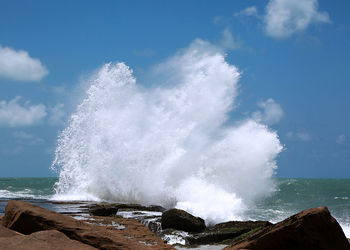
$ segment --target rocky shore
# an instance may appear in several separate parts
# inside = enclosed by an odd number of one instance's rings
[[[36,205],[21,201],[9,201],[6,207],[4,216],[0,216],[0,249],[87,249],[173,249],[181,247],[198,247],[209,244],[209,249],[256,249],[260,250],[269,249],[306,249],[310,250],[327,249],[350,249],[350,245],[337,221],[333,218],[326,207],[321,207],[305,210],[282,221],[275,224],[265,221],[232,221],[206,227],[204,220],[194,216],[182,210],[174,209],[166,210],[159,206],[143,206],[136,204],[76,204],[81,210],[77,213],[63,214],[51,211]]]

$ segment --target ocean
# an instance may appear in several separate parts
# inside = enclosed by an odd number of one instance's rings
[[[341,225],[347,237],[350,238],[350,215],[349,211],[350,207],[350,179],[313,179],[291,178],[278,178],[274,180],[276,184],[276,189],[272,194],[267,197],[259,199],[246,210],[243,216],[244,220],[252,219],[253,220],[267,220],[273,222],[277,222],[286,218],[304,209],[321,206],[327,206],[332,214]],[[0,214],[4,213],[5,207],[8,200],[14,199],[18,199],[36,203],[36,204],[55,211],[69,213],[75,213],[77,208],[73,204],[53,203],[55,193],[54,184],[59,180],[56,178],[0,178]]]

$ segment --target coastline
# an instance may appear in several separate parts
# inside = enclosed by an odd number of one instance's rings
[[[326,246],[321,249],[331,249],[333,239],[336,239],[338,249],[350,249],[350,245],[337,221],[332,217],[326,207],[320,207],[302,211],[276,224],[260,221],[245,221],[241,222],[233,221],[222,223],[207,227],[195,229],[187,226],[196,224],[201,218],[195,217],[182,210],[174,209],[166,210],[159,206],[144,206],[136,204],[119,204],[76,202],[52,202],[52,205],[75,208],[75,211],[67,210],[59,213],[40,207],[44,203],[39,201],[34,205],[27,202],[11,200],[7,203],[5,215],[0,216],[0,223],[4,226],[16,231],[16,235],[23,232],[22,240],[38,231],[50,233],[51,237],[57,237],[56,231],[60,231],[73,240],[79,239],[81,243],[102,249],[132,249],[139,243],[138,249],[173,249],[173,246],[177,249],[241,249],[240,245],[245,246],[260,244],[261,249],[271,249],[271,246],[279,246],[283,249],[287,249],[289,242],[286,237],[296,240],[298,245],[302,247],[317,241],[320,246]],[[100,243],[83,238],[86,233],[97,239],[99,237],[110,237],[110,243]],[[172,217],[173,222],[168,230],[166,227],[165,214]],[[11,245],[11,239],[4,238],[0,235],[1,241]],[[274,243],[271,245],[270,240],[266,241],[265,238],[269,239],[275,237]],[[324,235],[325,229],[331,230]],[[87,231],[77,238],[80,233]],[[44,230],[56,230],[53,232]],[[119,248],[118,244],[124,246]],[[297,228],[296,232],[293,227]]]

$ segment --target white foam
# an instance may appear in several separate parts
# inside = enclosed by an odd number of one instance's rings
[[[48,195],[41,195],[35,194],[35,192],[33,190],[29,189],[23,189],[25,190],[14,191],[4,190],[0,190],[0,198],[5,199],[19,199],[17,198],[24,199],[48,199],[51,197]]]
[[[157,83],[146,88],[133,77],[131,69],[123,63],[106,64],[93,76],[85,98],[71,117],[69,125],[59,137],[53,168],[60,170],[59,181],[56,187],[56,199],[121,201],[148,204],[158,204],[168,207],[176,206],[201,216],[208,221],[218,222],[230,219],[239,218],[244,209],[257,198],[273,190],[271,178],[276,167],[275,160],[282,148],[276,133],[265,126],[252,120],[229,121],[229,113],[233,112],[240,74],[236,67],[226,62],[223,54],[207,42],[197,39],[187,48],[180,51],[173,57],[154,68],[152,74]]]

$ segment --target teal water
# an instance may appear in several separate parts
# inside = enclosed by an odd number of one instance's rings
[[[0,178],[0,199],[49,199],[54,193],[54,184],[59,179],[55,178]]]
[[[257,220],[268,220],[272,222],[276,222],[286,218],[305,209],[322,206],[327,206],[331,213],[341,225],[347,237],[350,237],[350,179],[303,179],[276,179],[277,190],[270,196],[256,202],[255,206],[248,210],[247,215],[250,218]]]
[[[270,196],[262,199],[251,205],[245,214],[245,219],[262,220],[268,220],[272,222],[276,222],[284,219],[291,215],[308,208],[323,206],[327,206],[332,214],[338,221],[341,225],[347,237],[350,237],[350,179],[284,179],[280,178],[276,180],[276,191]],[[72,209],[71,207],[65,208],[63,204],[58,207],[52,206],[49,200],[54,195],[54,185],[58,178],[0,178],[0,213],[4,213],[4,209],[7,200],[12,199],[31,200],[40,201],[43,206],[50,209],[62,211]]]

